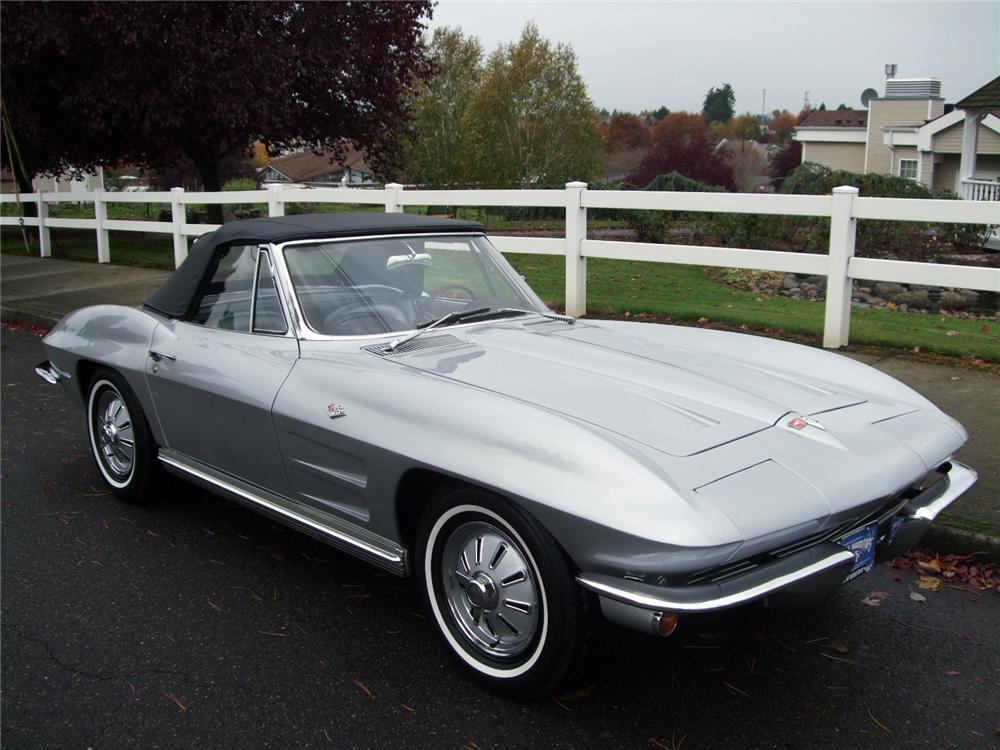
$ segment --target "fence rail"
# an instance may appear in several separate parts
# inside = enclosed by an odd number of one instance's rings
[[[192,204],[266,204],[269,217],[283,216],[288,203],[380,205],[387,212],[402,212],[406,206],[480,206],[552,207],[565,209],[565,236],[560,238],[490,236],[500,251],[564,256],[566,268],[566,311],[574,316],[586,313],[586,261],[590,257],[768,270],[827,276],[823,346],[834,348],[848,344],[852,282],[856,279],[966,288],[1000,293],[1000,269],[855,257],[856,222],[860,219],[1000,225],[1000,202],[993,200],[956,201],[859,197],[856,187],[838,187],[828,196],[812,196],[630,191],[588,191],[584,183],[572,182],[563,190],[407,190],[393,182],[380,189],[334,188],[301,189],[271,185],[266,191],[188,192],[176,187],[169,191],[122,193],[117,192],[1,194],[0,203],[32,203],[37,209],[35,217],[0,216],[0,225],[38,228],[40,256],[51,256],[51,229],[91,229],[97,233],[98,262],[111,262],[110,230],[172,235],[175,266],[187,256],[188,239],[217,229],[217,225],[187,223],[186,208]],[[826,217],[830,222],[828,254],[586,239],[588,208],[711,212]],[[117,220],[106,217],[109,203],[161,204],[170,209],[170,221]],[[92,220],[49,217],[49,204],[68,202],[92,202],[95,211]]]

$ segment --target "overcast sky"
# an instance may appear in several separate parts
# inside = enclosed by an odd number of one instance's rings
[[[700,111],[706,90],[728,81],[736,92],[736,111],[760,113],[762,89],[766,89],[766,109],[801,110],[806,90],[812,105],[860,107],[860,93],[869,86],[884,94],[884,64],[897,63],[899,77],[935,76],[942,80],[942,93],[947,101],[956,101],[1000,74],[1000,2],[959,2],[815,3],[710,2],[696,3],[654,2],[481,2],[439,0],[431,26],[458,26],[481,39],[487,52],[518,38],[525,23],[533,18],[544,37],[572,45],[593,102],[601,108],[637,111],[665,105],[672,110]]]

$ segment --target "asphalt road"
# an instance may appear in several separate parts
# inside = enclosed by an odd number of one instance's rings
[[[43,357],[37,337],[2,331],[2,644],[2,745],[7,748],[344,747],[371,748],[732,748],[997,747],[1000,742],[1000,596],[943,588],[920,603],[910,600],[914,576],[882,567],[844,587],[826,603],[798,613],[770,613],[759,608],[681,623],[678,634],[662,641],[608,626],[599,634],[578,692],[524,704],[485,693],[463,677],[439,645],[410,585],[182,482],[165,482],[160,502],[147,506],[123,505],[103,490],[87,452],[82,417],[57,390],[36,379],[30,368]],[[876,608],[862,602],[874,590],[887,594]]]

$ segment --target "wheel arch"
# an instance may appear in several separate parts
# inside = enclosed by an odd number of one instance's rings
[[[90,383],[95,373],[100,369],[106,369],[117,372],[113,367],[92,360],[80,358],[76,365],[76,386],[80,396],[85,402],[87,398]]]
[[[424,468],[412,468],[403,473],[397,485],[394,500],[394,510],[400,542],[409,550],[415,549],[419,524],[424,511],[432,498],[446,486],[478,486],[473,483],[461,480],[436,470]]]
[[[564,544],[557,524],[551,523],[558,517],[545,512],[544,506],[496,488],[479,483],[465,477],[458,477],[432,468],[416,467],[403,472],[397,485],[394,501],[394,511],[399,542],[412,554],[418,544],[418,532],[421,519],[426,509],[436,495],[446,488],[469,488],[488,493],[506,502],[522,513],[531,517],[553,537],[566,556],[580,569],[579,564]],[[413,574],[411,559],[408,572]]]

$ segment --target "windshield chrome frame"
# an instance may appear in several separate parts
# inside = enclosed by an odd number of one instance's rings
[[[350,341],[371,342],[402,337],[421,329],[412,329],[371,334],[337,335],[322,334],[310,328],[300,307],[295,289],[286,262],[284,251],[286,247],[379,239],[393,239],[439,237],[480,237],[489,242],[487,235],[482,232],[435,232],[367,235],[332,238],[317,237],[312,239],[290,241],[270,246],[274,251],[272,258],[281,281],[280,287],[284,297],[285,306],[295,331],[296,339],[308,341],[333,341],[346,342]],[[497,322],[490,320],[456,324],[448,327],[456,329],[487,324]],[[514,283],[527,285],[523,278],[517,278]],[[543,313],[531,311],[530,315],[540,315]],[[497,269],[506,275],[505,269],[501,268]],[[496,252],[501,252],[490,243]]]

